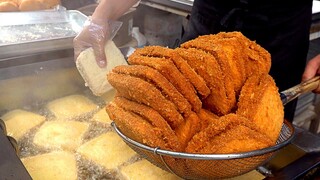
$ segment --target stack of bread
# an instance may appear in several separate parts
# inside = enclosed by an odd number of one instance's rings
[[[51,9],[60,4],[61,4],[60,0],[0,0],[0,12],[7,12],[26,11],[33,11],[40,10]]]
[[[283,107],[275,81],[269,74],[271,63],[271,56],[267,51],[255,42],[250,40],[239,32],[222,32],[214,35],[205,35],[184,43],[180,47],[173,49],[157,46],[149,46],[138,49],[128,58],[129,65],[121,65],[114,68],[107,74],[107,78],[110,83],[117,91],[115,99],[108,104],[106,109],[110,117],[124,134],[133,139],[149,146],[174,151],[193,153],[237,153],[261,149],[274,145],[279,137],[284,118]]]

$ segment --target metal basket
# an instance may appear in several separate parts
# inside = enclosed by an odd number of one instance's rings
[[[274,146],[258,150],[248,152],[229,154],[195,154],[162,150],[159,148],[153,148],[135,141],[125,135],[119,130],[113,121],[112,126],[115,131],[124,141],[127,144],[135,151],[143,157],[155,165],[180,177],[186,179],[212,179],[229,178],[241,175],[253,170],[269,160],[275,152],[287,145],[288,145],[293,138],[294,132],[294,127],[288,121],[284,121],[279,138]]]

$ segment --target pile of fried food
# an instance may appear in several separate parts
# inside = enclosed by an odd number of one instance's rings
[[[40,10],[51,9],[60,4],[61,4],[61,1],[59,0],[0,0],[0,12],[8,12],[27,11],[33,11]]]
[[[269,74],[271,63],[271,58],[269,53],[255,42],[250,40],[239,32],[222,32],[214,35],[204,35],[184,43],[179,47],[174,49],[158,46],[147,46],[136,50],[128,59],[129,65],[121,65],[114,68],[107,76],[109,83],[117,90],[117,94],[113,101],[107,105],[106,110],[110,117],[124,134],[132,139],[151,147],[158,147],[162,149],[181,152],[208,154],[245,152],[265,148],[275,144],[280,133],[284,118],[283,106],[279,94],[278,89],[273,79]]]

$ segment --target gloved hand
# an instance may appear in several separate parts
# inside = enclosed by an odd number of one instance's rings
[[[105,67],[107,64],[107,62],[104,48],[105,48],[106,41],[110,39],[111,34],[110,23],[106,20],[93,20],[90,18],[88,18],[81,32],[75,37],[73,41],[74,49],[74,55],[75,60],[76,60],[80,53],[84,50],[92,46],[96,60],[99,67]]]

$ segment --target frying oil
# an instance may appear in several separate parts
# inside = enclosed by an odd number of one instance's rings
[[[117,168],[112,170],[108,170],[104,168],[96,163],[86,159],[79,154],[75,151],[73,152],[76,158],[77,169],[78,179],[82,180],[93,179],[119,179],[119,169],[121,166],[130,164],[140,158],[138,155],[135,156]],[[48,149],[42,148],[38,146],[33,143],[33,139],[35,135],[41,126],[41,124],[31,130],[26,134],[18,142],[19,150],[20,152],[19,157],[22,158],[39,155],[41,154],[48,153],[55,150],[63,150],[61,149]],[[83,115],[79,115],[77,118],[73,119],[65,118],[71,120],[89,123],[89,127],[87,131],[82,138],[82,144],[102,134],[112,130],[110,124],[92,121],[92,118],[96,112],[87,113]],[[44,106],[37,109],[37,113],[42,115],[46,117],[46,121],[51,121],[55,120],[54,116]],[[104,104],[98,101],[97,105],[101,108],[104,108]]]

